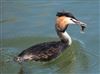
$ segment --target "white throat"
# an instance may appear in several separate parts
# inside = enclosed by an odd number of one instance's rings
[[[73,43],[72,42],[71,38],[67,32],[66,31],[64,32],[57,32],[57,33],[61,40],[66,41],[67,42],[69,46]]]

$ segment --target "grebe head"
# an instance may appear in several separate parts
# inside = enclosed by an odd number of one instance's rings
[[[84,31],[84,29],[86,26],[86,24],[82,22],[77,19],[76,18],[72,13],[63,11],[64,12],[59,12],[55,15],[57,16],[56,23],[56,28],[60,31],[65,31],[67,28],[69,24],[76,24],[81,26],[81,30]]]

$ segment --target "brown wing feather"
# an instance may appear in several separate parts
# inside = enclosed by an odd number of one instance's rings
[[[29,48],[25,50],[17,56],[22,58],[20,59],[27,60],[32,60],[39,61],[37,60],[42,61],[48,61],[58,56],[67,46],[66,44],[60,41],[56,41],[58,42],[47,42],[36,45]]]

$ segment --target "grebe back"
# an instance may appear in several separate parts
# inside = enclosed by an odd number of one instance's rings
[[[77,24],[81,26],[82,31],[84,31],[84,29],[86,25],[85,23],[81,22],[74,17],[73,14],[69,13],[71,12],[66,12],[62,11],[64,12],[59,12],[55,15],[57,16],[56,21],[55,27],[58,37],[59,35],[60,41],[58,41],[46,42],[35,45],[21,52],[15,59],[16,61],[21,63],[22,62],[26,60],[30,60],[41,61],[49,61],[55,58],[59,55],[61,55],[59,54],[65,50],[63,49],[65,49],[70,46],[72,42],[71,38],[67,32],[65,31],[68,27],[69,24]]]

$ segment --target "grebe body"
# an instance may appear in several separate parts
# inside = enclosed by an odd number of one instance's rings
[[[65,31],[68,27],[69,24],[77,24],[81,26],[82,31],[83,31],[86,25],[85,23],[81,22],[74,17],[70,12],[66,12],[62,11],[64,12],[59,12],[55,15],[57,16],[56,21],[55,27],[58,37],[59,35],[60,41],[58,41],[46,42],[35,45],[21,52],[15,59],[17,62],[22,62],[26,60],[30,60],[41,61],[49,61],[55,58],[68,47],[70,46],[72,42],[71,38],[67,32]]]
[[[21,53],[18,55],[17,59],[20,63],[21,62],[25,60],[29,60],[42,61],[48,61],[53,59],[54,58],[55,58],[67,47],[66,44],[60,41],[54,41],[56,42],[52,41],[54,42],[46,42],[38,44],[29,48],[25,50]]]

